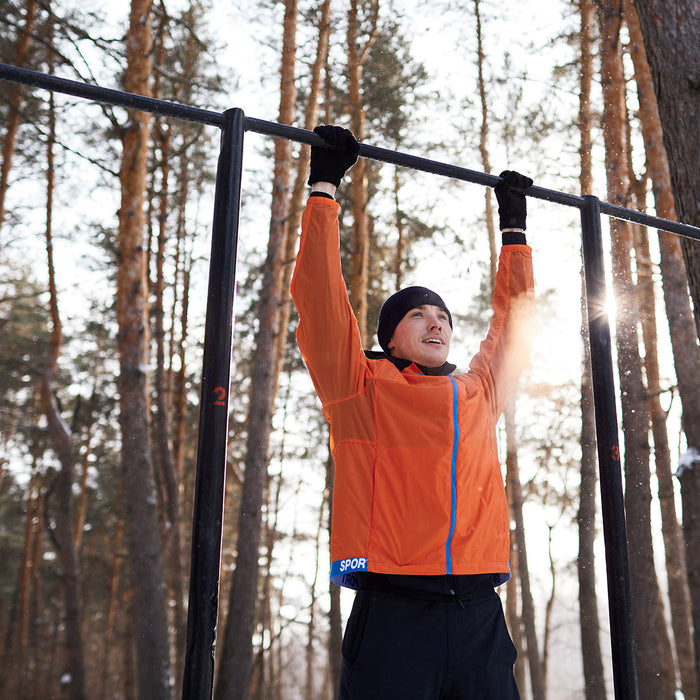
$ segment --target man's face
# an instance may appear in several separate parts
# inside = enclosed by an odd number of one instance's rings
[[[452,333],[447,312],[438,306],[430,305],[422,305],[412,309],[404,316],[396,327],[389,343],[388,347],[393,357],[404,359],[426,367],[440,367],[446,360],[448,355]]]

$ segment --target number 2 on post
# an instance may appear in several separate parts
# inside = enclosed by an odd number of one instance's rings
[[[219,386],[214,388],[214,393],[217,397],[213,404],[216,406],[226,406],[226,388]]]

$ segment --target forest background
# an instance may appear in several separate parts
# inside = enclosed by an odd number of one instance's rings
[[[0,266],[0,689],[1,697],[162,698],[179,697],[183,674],[199,391],[218,130],[1,83]],[[240,107],[250,116],[311,128],[320,122],[345,124],[363,141],[497,174],[506,167],[530,174],[540,186],[599,198],[699,225],[698,197],[682,173],[697,174],[697,78],[670,80],[656,108],[662,62],[680,54],[695,66],[700,48],[667,30],[644,49],[643,34],[667,25],[700,28],[697,6],[687,2],[632,2],[550,0],[515,9],[480,0],[439,0],[430,6],[387,0],[287,0],[280,2],[131,1],[130,6],[92,10],[69,0],[1,0],[1,62],[214,110]],[[326,426],[293,338],[295,319],[287,293],[306,188],[308,149],[248,133],[246,138],[231,388],[216,698],[331,698],[337,684],[341,634],[353,594],[328,584],[328,526],[333,477]],[[539,331],[531,365],[498,431],[513,522],[513,580],[500,590],[519,658],[515,673],[524,699],[612,698],[608,617],[581,276],[580,227],[576,210],[530,200],[527,237],[535,252]],[[698,698],[700,587],[698,545],[700,357],[697,338],[700,272],[696,250],[676,237],[613,220],[606,234],[611,302],[604,307],[614,322],[637,665],[642,699]],[[497,243],[491,190],[360,160],[340,190],[343,261],[350,297],[368,348],[381,301],[397,287],[416,282],[441,291],[457,323],[451,359],[465,370],[487,326]],[[687,119],[685,132],[669,120],[669,110]]]

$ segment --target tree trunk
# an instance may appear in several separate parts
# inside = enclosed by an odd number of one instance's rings
[[[649,417],[643,380],[637,328],[638,315],[631,263],[632,241],[631,226],[626,222],[611,218],[613,285],[616,302],[616,339],[622,408],[622,427],[624,436],[625,498],[630,566],[635,578],[631,597],[635,639],[635,651],[641,699],[659,700],[662,696],[657,614],[658,588],[653,558],[650,515],[651,502],[648,429]],[[612,0],[597,0],[601,37],[601,73],[604,103],[603,132],[604,136],[608,200],[625,207],[630,183],[627,167],[625,88],[619,35],[621,23],[620,5]]]
[[[156,409],[154,426],[155,430],[156,452],[161,475],[165,488],[165,537],[165,541],[170,597],[172,607],[176,646],[175,663],[175,678],[178,689],[182,678],[186,637],[186,620],[184,605],[181,529],[182,523],[180,501],[180,475],[177,471],[172,450],[171,429],[171,406],[172,396],[167,378],[164,318],[164,302],[165,280],[164,267],[167,236],[167,215],[169,208],[168,186],[170,149],[169,136],[171,131],[168,127],[166,135],[161,134],[161,167],[162,175],[159,208],[156,262],[155,305],[156,310],[154,330],[156,349],[155,392]]]
[[[584,295],[582,301],[582,332],[584,351],[581,385],[581,412],[582,416],[581,439],[581,477],[577,521],[579,536],[579,548],[577,562],[579,585],[579,617],[586,700],[606,700],[605,678],[600,641],[600,621],[596,588],[595,559],[596,519],[596,494],[597,488],[595,422],[593,393],[590,372],[590,346]]]
[[[160,181],[157,189],[157,232],[155,258],[155,279],[152,292],[154,301],[153,312],[153,337],[156,353],[156,364],[154,378],[155,399],[154,430],[154,452],[155,460],[164,488],[164,514],[165,518],[164,539],[169,597],[172,607],[172,624],[175,630],[174,676],[176,685],[176,695],[180,694],[180,686],[183,673],[184,655],[186,643],[186,619],[184,603],[181,528],[182,523],[180,501],[180,475],[177,471],[172,448],[171,431],[171,403],[172,397],[166,369],[166,347],[164,295],[166,287],[164,270],[168,237],[168,214],[171,208],[170,191],[171,161],[171,125],[163,126],[162,119],[157,119],[154,130],[154,140],[158,148]]]
[[[175,228],[176,248],[174,265],[175,273],[174,291],[181,300],[179,308],[173,301],[171,321],[170,356],[178,359],[178,367],[175,372],[170,366],[168,384],[171,388],[171,425],[173,466],[182,494],[185,475],[185,452],[187,428],[187,357],[189,294],[192,259],[187,221],[188,205],[192,172],[191,148],[179,150],[177,164],[177,179],[175,205]],[[188,31],[184,63],[184,76],[197,72],[199,55],[202,47],[194,31]],[[193,123],[184,122],[179,126],[182,143],[191,144],[196,140]],[[192,86],[187,80],[178,84],[179,99],[184,103],[192,102]],[[186,12],[186,25],[195,27],[198,17],[198,7],[191,1]],[[180,507],[181,526],[188,520]],[[174,331],[179,327],[179,335]]]
[[[279,310],[282,298],[282,265],[285,248],[286,220],[288,213],[292,149],[290,141],[279,139],[275,141],[274,170],[270,230],[260,301],[259,324],[255,342],[255,356],[261,360],[256,364],[251,381],[247,447],[238,526],[237,559],[230,592],[229,606],[215,696],[217,700],[232,698],[248,700],[253,656],[252,638],[254,630],[259,567],[258,554],[262,524],[262,505],[267,468],[269,441],[278,378],[276,361],[279,323]],[[286,0],[283,30],[283,43],[280,73],[280,104],[279,123],[292,124],[296,99],[295,80],[297,0]]]
[[[329,626],[328,647],[331,685],[334,698],[337,694],[340,684],[342,657],[342,625],[340,601],[340,587],[333,583],[329,583],[330,591]],[[332,522],[332,508],[335,467],[329,445],[326,467],[326,490],[328,501],[328,528]]]
[[[546,700],[546,690],[538,646],[534,605],[531,592],[524,527],[522,490],[520,481],[517,451],[517,442],[515,438],[515,402],[513,398],[508,402],[505,412],[507,443],[507,476],[508,486],[511,496],[511,517],[514,521],[515,525],[522,604],[522,622],[526,639],[528,666],[533,700]]]
[[[654,446],[654,460],[662,523],[662,531],[666,555],[666,567],[669,584],[669,595],[675,589],[674,573],[684,574],[680,530],[676,520],[670,452],[665,412],[660,404],[661,391],[658,361],[658,346],[656,332],[656,309],[653,284],[648,233],[645,227],[634,226],[635,240],[635,257],[637,268],[637,282],[640,316],[645,351],[644,364],[647,380],[649,409]],[[673,698],[675,694],[676,670],[664,614],[662,600],[659,594],[658,607],[658,631],[662,671],[663,697]],[[671,605],[673,630],[678,630],[681,643],[686,642],[684,652],[687,657],[691,638],[688,624],[690,608],[688,604],[684,611]],[[642,211],[643,194],[647,191],[645,186],[638,197],[636,208]]]
[[[82,545],[84,528],[87,516],[88,503],[89,499],[88,477],[90,460],[94,457],[91,450],[91,443],[94,425],[91,419],[87,429],[84,444],[81,448],[79,497],[76,507],[77,512],[75,521],[74,534],[74,546],[79,552]],[[95,392],[95,385],[93,385],[93,397]],[[96,371],[92,378],[95,378]]]
[[[143,207],[147,175],[147,156],[151,118],[145,113],[130,110],[128,123],[123,134],[123,151],[120,171],[121,203],[119,212],[117,290],[116,305],[119,334],[120,375],[118,382],[120,398],[120,422],[122,438],[122,471],[126,534],[133,596],[133,621],[137,667],[137,681],[140,697],[155,700],[172,696],[167,619],[167,600],[162,552],[156,507],[157,500],[150,451],[148,385],[148,302],[147,297],[145,224]],[[126,90],[150,97],[151,52],[150,2],[146,0],[131,0],[130,21],[126,40],[127,52]]]
[[[405,262],[404,258],[407,245],[404,218],[400,201],[401,181],[400,170],[399,166],[395,166],[393,174],[393,186],[392,191],[393,197],[394,223],[397,238],[394,253],[394,289],[397,291],[401,289],[403,285],[404,264]]]
[[[192,258],[187,242],[186,222],[187,202],[190,186],[190,164],[186,153],[180,153],[177,210],[177,262],[176,267],[181,283],[181,306],[178,318],[173,316],[173,326],[179,325],[179,335],[176,345],[176,354],[179,360],[178,367],[172,380],[172,450],[175,471],[179,475],[181,486],[184,480],[186,439],[187,429],[187,359],[186,346],[189,326],[188,321],[190,281]],[[188,126],[185,133],[189,132]]]
[[[13,603],[3,635],[3,643],[0,670],[0,697],[32,695],[32,675],[29,671],[32,654],[32,585],[37,583],[37,566],[36,553],[40,546],[42,534],[41,524],[44,520],[41,516],[43,498],[36,474],[36,462],[34,461],[27,490],[25,523],[22,553]],[[36,598],[39,588],[35,585],[34,590]],[[28,681],[29,689],[24,688]]]
[[[276,652],[281,646],[272,612],[273,578],[272,566],[275,536],[278,531],[277,525],[280,503],[280,494],[282,477],[272,480],[268,477],[266,481],[264,536],[262,551],[264,555],[264,570],[261,574],[261,591],[256,618],[258,635],[264,640],[269,640],[266,646],[263,640],[257,652],[254,667],[253,681],[251,685],[251,698],[258,700],[272,700],[280,697],[280,677],[279,670],[282,666],[276,664]],[[274,495],[271,493],[273,482],[275,486]]]
[[[294,265],[307,184],[310,146],[302,143],[299,153],[295,178],[290,201],[286,235],[285,255],[283,261],[282,302],[279,315],[277,365],[276,373],[280,375],[287,347],[286,341],[288,336],[292,302],[290,292],[290,286]],[[331,0],[322,0],[319,12],[317,50],[311,73],[310,87],[305,110],[304,128],[311,131],[317,125],[322,85],[322,73],[327,60],[331,25]]]
[[[700,226],[700,182],[697,176],[697,165],[700,160],[700,111],[697,107],[700,90],[700,76],[697,69],[700,50],[697,40],[700,30],[700,6],[693,0],[673,0],[661,3],[650,0],[635,0],[657,104],[676,212],[681,221]],[[688,465],[692,464],[694,451],[700,451],[700,401],[697,341],[700,325],[700,243],[683,238],[680,243],[686,265],[695,314],[695,337],[689,335],[684,323],[683,311],[668,314],[670,325],[677,321],[682,328],[671,330],[680,395],[683,406],[683,425],[688,448]],[[700,689],[700,559],[697,555],[700,538],[700,521],[696,515],[700,510],[700,477],[688,468],[679,472],[683,505],[683,520],[694,633],[696,684]],[[685,296],[685,284],[674,283],[669,271],[680,267],[676,251],[669,251],[671,236],[665,233],[662,239],[662,267],[665,297],[680,300]],[[682,341],[687,352],[677,352],[676,341]],[[661,217],[666,215],[660,211],[657,199],[657,211]],[[658,187],[655,181],[654,191],[656,196]],[[675,255],[675,265],[670,262]],[[664,252],[667,256],[665,268]]]
[[[488,145],[488,130],[489,122],[484,75],[484,57],[480,8],[480,0],[474,0],[477,40],[477,78],[481,109],[481,120],[479,146],[479,151],[484,172],[491,173]],[[489,186],[484,189],[485,203],[485,218],[489,236],[490,252],[490,281],[492,289],[495,282],[497,269],[498,257],[496,242],[496,233],[494,225],[494,215],[492,199],[492,190]]]
[[[654,459],[658,490],[669,592],[671,620],[683,693],[686,700],[697,700],[697,690],[694,663],[694,650],[690,623],[690,605],[681,528],[677,520],[666,413],[661,404],[661,396],[664,392],[660,383],[656,331],[656,311],[648,235],[647,229],[640,227],[637,237],[636,252],[641,317],[645,351],[645,363],[654,448]]]
[[[700,112],[697,108],[700,91],[700,73],[698,66],[700,47],[697,40],[700,33],[700,5],[694,0],[671,0],[661,3],[654,0],[635,0],[655,89],[665,145],[670,157],[669,162],[676,208],[681,221],[700,227],[700,182],[697,176],[697,165],[700,160]],[[691,291],[694,303],[696,328],[700,336],[700,243],[685,238],[682,243],[689,275]]]
[[[15,648],[19,651],[17,668],[21,669],[21,674],[25,673],[25,660],[29,638],[30,616],[30,590],[32,575],[33,560],[32,556],[33,544],[36,539],[36,531],[40,521],[38,517],[40,496],[32,478],[30,482],[26,504],[24,543],[17,587],[17,625],[18,633],[16,639]]]
[[[683,512],[683,527],[686,551],[686,559],[689,563],[688,580],[692,603],[696,669],[700,669],[700,661],[698,649],[700,648],[700,592],[700,567],[697,560],[700,549],[700,511],[697,503],[700,492],[700,453],[688,451],[677,473],[681,486],[681,493]],[[700,687],[700,671],[698,671],[698,684]]]
[[[2,149],[2,163],[0,167],[0,230],[5,220],[5,204],[6,194],[9,187],[9,175],[15,150],[16,139],[20,121],[20,108],[24,92],[24,86],[18,83],[11,83],[9,88],[10,96],[10,103]],[[30,46],[37,10],[37,0],[27,0],[26,5],[24,26],[18,38],[14,59],[14,65],[20,67],[24,66]]]
[[[318,666],[314,649],[314,639],[316,631],[316,617],[317,599],[316,588],[318,581],[319,567],[321,555],[321,538],[323,531],[326,500],[325,490],[320,504],[315,539],[315,551],[314,574],[310,587],[309,620],[307,635],[306,656],[306,665],[305,700],[316,700],[319,696],[315,691],[315,678]]]
[[[548,525],[548,552],[550,575],[552,584],[550,594],[546,604],[542,660],[541,664],[542,668],[543,686],[547,688],[547,680],[552,624],[552,615],[554,606],[556,599],[556,593],[557,569],[552,551],[552,534],[554,527],[553,525]]]
[[[44,522],[44,506],[45,502],[44,491],[42,487],[36,496],[35,511],[36,522],[33,533],[30,552],[31,557],[30,578],[33,594],[29,602],[29,611],[31,615],[29,627],[29,640],[31,647],[31,652],[28,656],[30,663],[37,663],[42,656],[40,647],[43,640],[42,622],[39,610],[39,603],[41,596],[40,566],[43,557],[42,530],[40,523]],[[41,686],[41,677],[37,675],[31,679],[31,689],[33,695],[37,697],[43,694]]]
[[[512,576],[507,585],[507,605],[506,610],[511,636],[518,655],[515,664],[514,673],[518,687],[524,690],[525,678],[525,661],[523,652],[524,642],[527,649],[527,663],[530,673],[531,688],[534,700],[542,700],[547,696],[537,642],[534,607],[530,587],[522,508],[522,495],[518,463],[515,417],[515,398],[508,402],[504,414],[507,446],[506,463],[506,494],[510,513],[514,526],[510,534],[510,548]],[[477,58],[477,79],[482,118],[480,130],[479,151],[484,172],[491,171],[488,142],[489,113],[484,72],[484,58],[482,28],[479,0],[473,0],[476,24]],[[489,264],[489,287],[493,291],[498,263],[498,255],[491,188],[485,188],[485,216],[490,255]],[[518,610],[518,592],[520,592],[521,613]]]
[[[104,627],[101,637],[101,646],[99,650],[100,662],[100,677],[98,697],[105,698],[112,696],[113,689],[111,681],[112,665],[111,661],[115,653],[115,632],[119,591],[120,575],[122,564],[122,547],[124,527],[122,519],[117,519],[116,529],[110,541],[112,555],[110,571],[107,610],[104,620]]]
[[[367,322],[368,303],[369,245],[369,222],[367,208],[368,198],[365,160],[361,157],[350,171],[350,193],[353,222],[353,241],[349,285],[349,298],[357,320],[363,346],[367,347],[370,343]],[[363,67],[377,33],[379,0],[368,0],[367,5],[370,16],[370,26],[364,43],[360,45],[360,4],[363,0],[351,0],[348,12],[347,33],[347,47],[348,97],[351,129],[358,141],[365,139],[365,126],[366,116],[361,88]]]
[[[52,92],[50,96],[49,135],[47,147],[47,199],[45,232],[49,288],[49,308],[51,331],[49,352],[41,379],[41,400],[54,450],[60,463],[60,468],[55,480],[56,507],[54,512],[55,520],[55,540],[61,565],[61,581],[63,593],[66,661],[67,672],[70,678],[70,697],[74,700],[83,700],[86,696],[84,652],[82,630],[82,610],[80,590],[80,573],[73,524],[73,486],[75,470],[75,459],[72,434],[69,427],[60,414],[54,394],[54,380],[62,345],[62,327],[59,314],[53,251],[52,222],[54,182],[54,170],[55,114]]]
[[[579,588],[579,615],[581,644],[586,700],[606,700],[605,678],[600,640],[600,621],[596,585],[595,560],[597,470],[594,401],[590,370],[591,358],[584,276],[582,271],[581,314],[581,331],[583,350],[580,401],[582,423],[581,428],[581,477],[577,521],[579,536],[579,547],[577,561]],[[580,92],[578,126],[580,137],[580,189],[582,195],[590,195],[593,189],[592,167],[591,108],[590,102],[593,73],[592,42],[593,6],[591,0],[579,0],[580,26],[579,44],[580,48]]]
[[[511,528],[510,535],[510,547],[509,551],[511,571],[511,577],[506,585],[505,617],[512,640],[516,650],[516,662],[514,668],[514,676],[517,688],[524,688],[526,683],[526,665],[522,626],[522,618],[519,607],[520,600],[518,554],[515,529]],[[509,486],[506,482],[506,490],[509,512],[512,512],[513,504]]]

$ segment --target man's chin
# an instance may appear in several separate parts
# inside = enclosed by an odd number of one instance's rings
[[[420,361],[416,361],[416,364],[429,368],[439,368],[447,361],[445,357],[442,356],[438,358],[432,357],[427,357]]]

